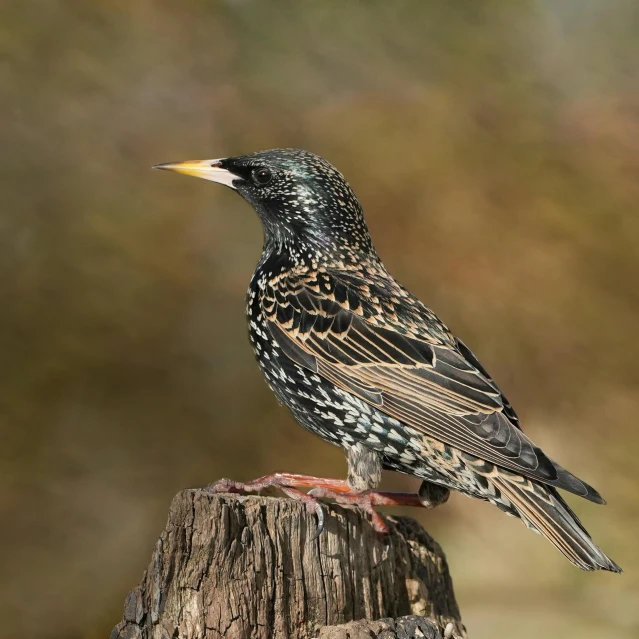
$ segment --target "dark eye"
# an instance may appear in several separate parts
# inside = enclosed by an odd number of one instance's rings
[[[257,168],[252,173],[252,178],[254,182],[258,185],[265,185],[269,183],[272,179],[272,175],[271,171],[267,168]]]

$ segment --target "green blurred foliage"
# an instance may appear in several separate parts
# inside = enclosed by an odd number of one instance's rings
[[[627,570],[623,576],[579,573],[543,540],[490,506],[456,496],[442,509],[417,515],[442,544],[449,558],[464,618],[474,639],[507,636],[529,639],[549,632],[564,637],[636,637],[639,630],[637,429],[639,272],[639,5],[634,0],[314,2],[239,0],[225,2],[4,0],[0,25],[0,358],[0,614],[4,637],[104,637],[119,617],[126,593],[140,578],[175,491],[226,476],[245,479],[279,469],[342,477],[345,469],[342,453],[301,430],[274,401],[255,366],[245,335],[243,294],[259,254],[262,232],[249,207],[229,191],[204,182],[151,171],[156,162],[233,155],[264,148],[296,146],[323,154],[346,174],[363,202],[378,249],[391,271],[435,310],[479,355],[518,409],[528,433],[556,459],[600,489],[610,503],[605,509],[571,499],[598,542]],[[387,485],[408,488],[414,480],[394,476]]]

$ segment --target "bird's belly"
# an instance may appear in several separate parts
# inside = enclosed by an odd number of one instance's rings
[[[311,371],[291,362],[288,358],[280,353],[270,353],[268,358],[258,356],[258,362],[267,384],[276,396],[279,402],[290,410],[297,422],[305,428],[329,442],[341,446],[346,446],[362,440],[363,430],[357,428],[367,411],[366,405],[358,406],[349,400],[341,390]]]
[[[304,368],[290,360],[278,347],[268,340],[263,339],[263,331],[255,332],[251,329],[250,334],[258,364],[270,389],[274,392],[280,404],[286,406],[303,427],[331,443],[342,446],[348,446],[358,442],[368,443],[372,448],[383,449],[383,431],[380,420],[375,421],[374,417],[378,412],[360,399],[338,388],[312,371]]]

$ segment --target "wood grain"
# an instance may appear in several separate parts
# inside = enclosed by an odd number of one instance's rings
[[[184,490],[172,502],[166,526],[156,544],[150,564],[141,581],[127,596],[123,619],[114,629],[110,639],[300,639],[350,637],[394,637],[425,636],[396,619],[408,615],[417,615],[433,622],[432,629],[447,637],[465,637],[446,562],[440,546],[411,518],[387,517],[390,535],[386,543],[376,535],[364,514],[357,509],[328,504],[325,531],[315,540],[316,516],[308,513],[303,505],[293,500],[259,496],[213,495],[202,490]],[[356,632],[327,628],[356,620],[376,621],[385,618],[390,620]]]

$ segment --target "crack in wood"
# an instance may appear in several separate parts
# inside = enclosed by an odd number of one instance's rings
[[[166,527],[156,544],[150,565],[140,584],[127,597],[123,620],[114,629],[110,639],[299,639],[396,638],[423,637],[457,639],[465,636],[442,548],[413,520],[402,517],[387,517],[390,533],[388,547],[375,533],[362,512],[348,506],[326,505],[326,529],[318,539],[312,539],[317,525],[315,515],[308,513],[304,505],[292,500],[227,494],[213,495],[205,491],[189,490],[179,493],[172,502]]]

